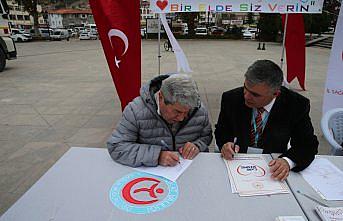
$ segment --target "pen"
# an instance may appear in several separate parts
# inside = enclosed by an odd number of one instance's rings
[[[235,153],[235,148],[237,141],[237,137],[234,137],[233,144],[233,150]],[[234,157],[234,154],[232,154],[232,157]]]
[[[312,197],[306,194],[301,192],[298,190],[297,189],[297,193],[301,194],[302,195],[315,202],[323,206],[327,207],[327,205]]]
[[[163,146],[169,149],[169,148],[165,141],[163,139],[160,141],[162,145]],[[177,162],[180,164],[180,161]]]
[[[160,141],[162,145],[163,146],[169,149],[169,148],[165,141],[163,140]]]

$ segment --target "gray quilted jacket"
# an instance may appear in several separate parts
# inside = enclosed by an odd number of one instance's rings
[[[212,138],[212,131],[208,116],[208,112],[203,105],[190,113],[188,119],[182,122],[180,127],[173,135],[167,124],[157,112],[157,106],[155,101],[154,94],[160,89],[162,80],[168,77],[168,75],[162,75],[150,81],[150,83],[142,87],[140,92],[140,96],[136,98],[125,107],[122,117],[116,128],[113,132],[107,143],[109,153],[116,162],[134,167],[143,166],[157,166],[160,153],[163,150],[177,151],[181,147],[187,142],[192,142],[199,148],[201,152],[208,152],[208,146],[211,142]],[[168,148],[162,145],[161,139],[168,145]]]

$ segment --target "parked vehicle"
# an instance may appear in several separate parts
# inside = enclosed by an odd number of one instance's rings
[[[195,29],[195,35],[202,35],[203,36],[208,35],[207,28],[203,27],[199,27]]]
[[[219,36],[223,36],[226,31],[224,28],[218,27],[213,29],[212,28],[211,35]]]
[[[71,29],[68,29],[68,33],[71,38],[75,38],[77,35],[78,34]]]
[[[253,39],[253,33],[247,30],[245,31],[244,31],[242,35],[243,35],[243,39]]]
[[[141,37],[141,38],[145,38],[146,34],[146,28],[142,28],[140,29]]]
[[[52,35],[50,35],[51,40],[62,40],[67,39],[65,40],[69,41],[69,34],[67,30],[63,29],[58,29],[54,31],[53,31]]]
[[[8,16],[9,12],[9,9],[6,0],[0,0],[0,9],[1,7],[0,14],[0,71],[1,73],[4,69],[6,65],[6,59],[8,60],[12,60],[17,58],[17,53],[14,41],[10,37],[10,33],[8,24],[9,24]]]
[[[183,35],[188,35],[189,33],[188,24],[186,23],[182,23]]]
[[[96,30],[95,31],[97,30],[96,24],[88,24],[83,27],[88,31]]]
[[[90,39],[95,40],[99,39],[98,38],[98,32],[95,30],[91,30],[89,33],[89,35]]]
[[[17,34],[21,35],[28,39],[29,41],[32,40],[32,35],[24,30],[25,29],[19,29],[11,28],[11,36]]]
[[[9,36],[16,42],[26,42],[30,40],[29,38],[28,38],[24,35],[20,33],[14,34],[13,33]]]
[[[41,38],[46,39],[50,39],[50,35],[51,36],[53,32],[52,29],[43,28],[39,28],[38,31]],[[35,35],[35,30],[33,29],[31,29],[30,32],[31,35]]]
[[[81,32],[79,36],[79,39],[82,40],[90,40],[91,39],[89,33],[90,32]]]

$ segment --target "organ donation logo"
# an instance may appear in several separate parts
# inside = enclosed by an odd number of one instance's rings
[[[252,164],[250,165],[239,165],[237,168],[237,173],[243,176],[249,176],[262,177],[266,175],[266,173],[265,169],[260,166]]]
[[[139,172],[133,172],[115,182],[111,188],[110,193],[110,199],[113,204],[118,208],[130,213],[139,214],[147,214],[159,211],[164,209],[168,207],[174,203],[178,197],[178,187],[176,183],[168,180],[162,177],[155,176],[150,174]]]

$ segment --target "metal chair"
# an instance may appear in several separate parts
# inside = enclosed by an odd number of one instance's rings
[[[343,148],[341,145],[343,142],[343,108],[336,108],[326,112],[322,118],[321,123],[321,128],[325,138],[329,143],[331,147],[331,154],[334,155],[343,155]]]

